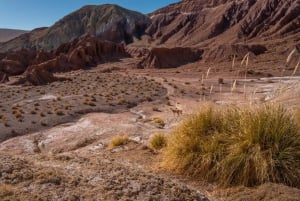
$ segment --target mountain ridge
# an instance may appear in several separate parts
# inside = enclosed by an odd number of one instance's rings
[[[59,20],[51,27],[40,30],[37,29],[27,35],[21,36],[15,40],[7,42],[1,45],[0,51],[5,52],[3,51],[18,50],[24,48],[32,48],[37,49],[52,50],[64,43],[69,42],[84,35],[94,35],[113,42],[121,42],[128,43],[132,42],[135,38],[139,38],[150,21],[148,17],[138,12],[129,10],[113,4],[103,4],[105,5],[93,6],[91,5],[85,6],[65,16]],[[36,36],[32,38],[32,34]]]
[[[24,34],[8,42],[0,44],[0,52],[25,48],[37,50],[42,49],[46,51],[54,50],[64,43],[68,43],[77,38],[87,35],[95,36],[102,39],[118,43],[122,43],[130,47],[134,48],[129,51],[151,58],[158,58],[158,55],[144,55],[152,52],[143,50],[154,47],[163,48],[153,52],[169,51],[165,48],[175,48],[179,47],[196,48],[200,49],[203,54],[201,58],[205,60],[216,61],[222,61],[231,60],[233,56],[242,57],[248,52],[255,56],[269,52],[273,54],[280,55],[289,51],[300,44],[300,2],[296,0],[271,0],[267,1],[259,0],[246,0],[242,1],[228,0],[184,0],[159,9],[147,15],[132,11],[113,4],[106,4],[98,6],[87,5],[67,15],[48,28],[44,28],[36,29],[29,33]],[[142,50],[134,50],[135,47],[139,48]]]
[[[0,28],[0,43],[2,43],[10,40],[16,37],[17,37],[22,34],[29,32],[30,31],[16,29]]]

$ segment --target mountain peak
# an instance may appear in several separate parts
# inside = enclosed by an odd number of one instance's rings
[[[39,36],[32,39],[31,35],[24,36],[15,41],[11,41],[10,43],[4,44],[0,47],[0,51],[14,50],[24,48],[41,48],[47,50],[51,50],[56,48],[63,43],[69,42],[83,35],[89,34],[95,36],[111,41],[128,43],[132,42],[135,38],[139,38],[150,22],[150,19],[146,16],[138,12],[129,10],[113,4],[106,4],[102,5],[88,5],[83,7],[78,10],[73,12],[59,20],[45,31],[41,31]],[[14,45],[16,41],[18,42]]]

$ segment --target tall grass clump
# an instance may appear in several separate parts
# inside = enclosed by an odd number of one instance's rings
[[[291,186],[295,186],[299,187],[300,169],[300,134],[295,120],[288,110],[280,106],[269,105],[252,108],[234,108],[222,110],[214,108],[209,108],[200,112],[192,117],[175,129],[168,140],[168,144],[164,152],[163,162],[163,166],[179,173],[195,177],[196,176],[207,181],[226,186],[240,185],[253,186],[268,182],[284,183]]]

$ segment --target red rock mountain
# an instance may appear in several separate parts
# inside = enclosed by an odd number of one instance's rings
[[[48,72],[52,69],[67,70],[81,68],[103,62],[103,58],[97,52],[102,48],[107,58],[114,55],[113,51],[125,53],[124,48],[112,43],[108,45],[104,42],[94,42],[100,39],[104,39],[118,43],[128,44],[126,50],[130,55],[141,59],[138,68],[162,68],[175,67],[202,59],[216,62],[229,60],[235,55],[240,58],[249,52],[255,57],[262,54],[275,55],[284,55],[296,46],[300,47],[300,0],[185,0],[160,9],[146,16],[136,12],[127,10],[115,5],[86,6],[60,20],[51,27],[37,29],[22,35],[10,41],[0,45],[0,53],[9,50],[20,50],[16,53],[9,53],[20,59],[10,59],[7,54],[0,54],[0,80],[7,81],[7,75],[14,75],[25,71],[30,65],[39,65],[44,62],[48,62],[51,67],[46,67]],[[40,58],[42,62],[36,63],[37,51],[33,54],[20,49],[25,47],[34,50],[43,48],[44,52]],[[88,34],[94,36],[92,41],[86,38],[76,39]],[[85,40],[90,41],[86,44],[96,43],[96,48],[85,44]],[[30,64],[22,59],[26,53]],[[56,53],[62,51],[62,56]],[[66,69],[61,69],[64,65]]]
[[[296,46],[300,44],[300,0],[185,0],[160,9],[150,14],[151,23],[146,30],[142,42],[137,42],[131,45],[131,50],[144,45],[143,49],[148,46],[153,47],[168,47],[168,49],[183,47],[191,47],[203,50],[203,60],[218,62],[231,60],[234,55],[241,58],[248,52],[255,56],[262,54],[266,52],[271,52],[277,55],[288,52]],[[154,60],[149,60],[156,51],[146,54],[143,59],[142,66],[146,67],[153,66]],[[177,56],[172,57],[170,54],[166,60],[176,60]],[[169,67],[156,64],[156,67]],[[133,52],[138,52],[138,49]]]
[[[289,37],[294,36],[299,43],[300,31],[300,0],[207,0],[186,0],[179,3],[174,4],[158,10],[150,14],[152,24],[147,28],[146,33],[154,39],[157,44],[166,44],[172,46],[207,46],[212,43],[218,44],[244,42],[272,41],[275,38]]]

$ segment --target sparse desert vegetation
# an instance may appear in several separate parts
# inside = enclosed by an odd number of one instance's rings
[[[1,116],[0,123],[0,140],[9,138],[12,129],[20,135],[29,132],[37,131],[41,127],[47,127],[61,123],[69,122],[83,114],[91,112],[102,111],[110,112],[130,108],[136,105],[140,102],[147,101],[151,101],[159,98],[165,96],[166,90],[158,83],[152,80],[130,76],[124,76],[120,74],[110,73],[96,73],[102,69],[95,69],[90,71],[86,71],[69,73],[64,73],[57,76],[64,76],[70,78],[62,82],[54,82],[48,85],[38,86],[4,86],[0,88],[0,95],[3,101],[0,105],[2,111],[0,111]],[[37,124],[31,122],[41,122]]]

